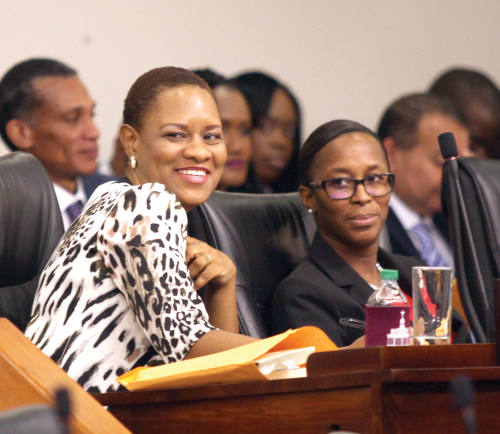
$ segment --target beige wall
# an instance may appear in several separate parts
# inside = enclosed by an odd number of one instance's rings
[[[77,68],[97,103],[97,123],[101,130],[101,160],[110,157],[112,139],[119,124],[122,101],[129,86],[138,75],[153,67],[169,64],[191,68],[209,65],[226,74],[233,74],[249,68],[260,68],[274,73],[283,79],[297,94],[304,112],[304,135],[322,123],[335,118],[352,118],[374,128],[382,110],[393,98],[403,93],[424,89],[438,72],[451,65],[473,66],[488,73],[500,84],[500,4],[498,0],[380,0],[376,1],[336,0],[178,0],[174,2],[167,0],[20,0],[2,2],[0,21],[1,48],[0,71],[1,75],[14,63],[30,56],[49,56],[58,58]]]

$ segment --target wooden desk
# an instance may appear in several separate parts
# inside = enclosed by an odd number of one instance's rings
[[[313,354],[308,361],[309,378],[233,384],[143,392],[127,392],[97,395],[97,399],[134,433],[159,433],[164,432],[187,433],[326,433],[331,429],[368,433],[465,433],[460,416],[448,391],[448,382],[457,375],[465,375],[474,380],[476,390],[478,433],[492,433],[500,431],[500,367],[496,365],[495,348],[492,344],[430,347],[381,347]]]

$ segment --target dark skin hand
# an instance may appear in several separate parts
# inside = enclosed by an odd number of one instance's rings
[[[235,287],[236,283],[236,267],[230,258],[222,252],[197,239],[191,237],[187,237],[186,242],[186,259],[190,275],[194,283],[195,289],[206,288],[205,297],[205,304],[211,323],[218,328],[236,333],[239,331],[236,305]]]

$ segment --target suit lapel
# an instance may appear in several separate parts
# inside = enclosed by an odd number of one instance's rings
[[[344,290],[360,304],[363,306],[373,290],[363,278],[338,255],[320,235],[316,231],[310,252],[310,258],[329,279]]]
[[[415,246],[411,240],[403,226],[398,218],[389,206],[389,210],[386,225],[387,229],[388,229],[392,252],[398,254],[408,256],[414,256],[419,257],[419,253]]]

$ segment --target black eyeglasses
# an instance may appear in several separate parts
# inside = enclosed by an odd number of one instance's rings
[[[358,184],[363,184],[364,187],[367,194],[373,197],[378,197],[387,195],[392,191],[394,184],[395,176],[391,173],[385,173],[381,174],[371,174],[362,179],[355,179],[348,177],[337,177],[319,181],[311,182],[307,185],[311,188],[317,188],[322,187],[325,191],[330,199],[334,200],[349,199],[355,194]]]

